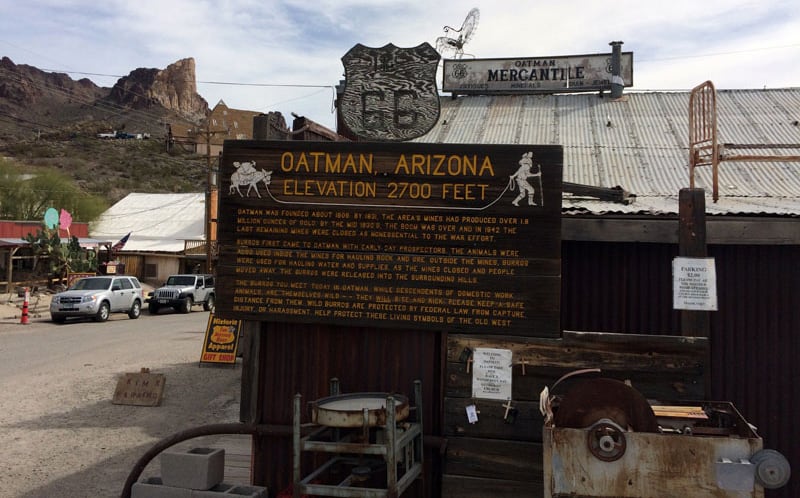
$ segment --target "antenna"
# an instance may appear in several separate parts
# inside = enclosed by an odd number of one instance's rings
[[[480,16],[479,8],[473,8],[468,13],[459,30],[446,25],[443,29],[446,35],[452,31],[459,34],[457,38],[446,36],[436,38],[436,49],[443,57],[460,59],[464,54],[463,49],[464,45],[471,40],[474,35]]]

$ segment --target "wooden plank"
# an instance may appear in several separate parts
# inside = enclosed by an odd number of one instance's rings
[[[484,498],[501,496],[527,498],[543,498],[543,488],[532,483],[521,481],[508,481],[496,479],[464,477],[444,474],[442,480],[442,498]]]
[[[540,443],[487,439],[480,439],[465,437],[453,437],[448,440],[446,457],[444,463],[444,474],[499,479],[504,480],[532,482],[538,485],[542,485],[543,466],[542,468],[543,449]]]
[[[514,401],[512,405],[516,408],[517,413],[513,423],[508,423],[505,418],[506,409],[503,405],[505,401],[497,400],[445,397],[444,402],[444,432],[446,436],[463,436],[467,437],[501,439],[514,441],[541,442],[544,421],[539,409],[539,402]],[[467,420],[466,407],[474,404],[478,412],[478,421],[472,424]]]
[[[593,375],[606,377],[629,382],[647,398],[665,401],[690,400],[703,399],[705,392],[701,376],[679,371],[612,370],[600,364],[601,372]],[[536,401],[544,387],[551,388],[561,377],[578,369],[574,367],[540,367],[530,364],[526,365],[526,373],[522,376],[522,365],[518,363],[513,367],[512,398],[516,400]],[[466,372],[466,364],[459,362],[447,362],[445,395],[450,397],[469,398],[472,394],[472,375]],[[586,378],[588,374],[567,379],[558,384],[557,390],[553,394],[564,393],[582,378]],[[595,363],[587,363],[587,368],[594,368]]]
[[[701,406],[672,406],[652,405],[653,412],[658,417],[696,419],[707,420],[708,416]]]
[[[641,217],[609,218],[574,216],[563,216],[561,240],[612,242],[645,242],[678,244],[678,221],[676,216],[666,217],[657,219]],[[777,219],[768,219],[760,218],[750,219],[725,216],[707,219],[707,243],[711,245],[800,245],[800,219],[795,218]]]
[[[445,389],[447,396],[467,398],[471,397],[471,375],[461,357],[465,349],[486,347],[512,350],[514,364],[512,390],[514,399],[537,401],[540,391],[565,374],[579,369],[600,368],[603,376],[627,380],[646,397],[664,400],[681,400],[704,399],[705,356],[708,346],[707,339],[672,336],[651,336],[620,334],[565,332],[562,339],[464,335],[449,334],[447,345],[447,368]],[[565,389],[576,380],[569,380],[560,388]],[[525,375],[521,374],[524,360]]]

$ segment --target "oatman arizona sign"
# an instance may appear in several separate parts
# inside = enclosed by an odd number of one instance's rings
[[[227,319],[443,330],[520,335],[559,336],[559,325],[562,147],[550,146],[357,142],[225,141],[221,165],[217,315]]]

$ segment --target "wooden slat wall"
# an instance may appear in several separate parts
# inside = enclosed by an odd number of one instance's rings
[[[560,339],[504,336],[450,335],[447,339],[443,434],[449,439],[443,467],[442,497],[465,498],[491,496],[543,496],[542,439],[543,418],[539,410],[539,396],[544,386],[552,387],[564,374],[586,368],[601,368],[601,376],[631,381],[634,387],[648,398],[670,401],[704,398],[705,361],[708,342],[705,338],[576,332],[565,332]],[[495,400],[477,400],[471,397],[471,374],[460,357],[464,349],[478,347],[508,349],[512,351],[514,364],[512,389],[513,405],[519,410],[514,423],[506,423],[504,402]],[[474,403],[479,411],[477,424],[467,423],[465,407]],[[553,393],[563,393],[583,376],[576,376],[561,382]],[[525,360],[525,371],[523,376],[521,360]]]
[[[246,421],[292,427],[294,394],[303,395],[303,423],[311,422],[307,402],[329,396],[330,378],[339,378],[342,393],[365,392],[394,392],[407,394],[412,401],[414,380],[422,380],[423,410],[423,430],[426,435],[439,436],[441,376],[443,358],[441,335],[428,331],[306,325],[275,322],[261,322],[248,331],[257,343],[257,365],[251,365],[246,375],[249,385],[253,385],[253,376],[261,376],[255,383],[260,389],[242,394],[248,401],[242,407]],[[279,490],[285,489],[292,481],[292,457],[291,436],[255,437],[254,460],[254,483]],[[425,456],[426,479],[408,491],[403,498],[434,496],[439,486],[438,449],[427,448]]]

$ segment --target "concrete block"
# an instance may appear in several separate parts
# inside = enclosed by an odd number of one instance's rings
[[[225,456],[224,449],[218,448],[194,448],[184,451],[166,451],[161,454],[161,476],[163,483],[167,486],[197,490],[208,490],[221,483],[224,477],[224,460]]]
[[[223,482],[213,487],[208,490],[192,490],[192,498],[219,498],[226,495],[226,493],[235,487],[235,485],[226,483]]]
[[[237,485],[233,485],[225,483],[222,483],[208,490],[192,490],[192,498],[232,498],[239,497],[264,498],[268,497],[267,488],[265,487]]]
[[[192,498],[192,490],[184,488],[171,487],[163,485],[162,479],[158,477],[149,477],[133,484],[131,488],[131,498]]]
[[[249,486],[238,486],[227,492],[226,496],[230,498],[237,496],[241,496],[253,498],[268,498],[267,487]]]

